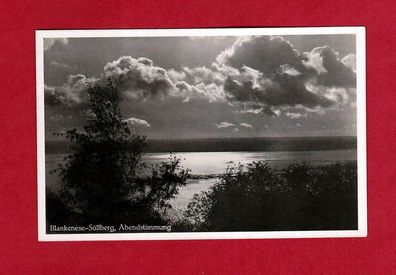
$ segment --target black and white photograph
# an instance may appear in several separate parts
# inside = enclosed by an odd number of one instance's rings
[[[36,30],[38,185],[38,205],[39,239],[43,241],[215,239],[343,237],[363,237],[367,235],[365,89],[365,29],[361,27],[308,27],[304,28],[261,28],[114,30]]]

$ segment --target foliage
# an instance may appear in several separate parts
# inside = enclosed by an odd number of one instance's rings
[[[247,166],[229,167],[219,180],[210,190],[195,196],[188,206],[185,215],[184,226],[190,230],[199,231],[246,231],[287,230],[316,230],[357,229],[357,180],[356,163],[339,163],[320,166],[314,166],[304,163],[291,165],[281,170],[271,168],[267,162],[254,162]]]
[[[106,85],[89,86],[86,94],[87,114],[87,125],[80,131],[73,129],[66,132],[65,136],[73,145],[73,153],[67,156],[64,164],[60,164],[54,172],[59,173],[62,187],[59,194],[48,192],[47,197],[47,216],[49,223],[76,224],[82,225],[91,223],[116,224],[129,222],[135,224],[144,222],[149,223],[162,222],[162,216],[158,211],[162,208],[170,206],[166,202],[177,194],[179,186],[186,184],[188,172],[180,168],[180,160],[175,157],[150,170],[147,174],[148,166],[141,161],[145,144],[145,139],[134,132],[123,118],[119,107],[120,95],[116,81],[110,79]]]

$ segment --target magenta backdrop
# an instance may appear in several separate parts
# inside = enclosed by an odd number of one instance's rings
[[[0,120],[0,243],[0,274],[95,274],[107,273],[160,274],[264,274],[396,274],[395,236],[396,214],[396,162],[394,156],[396,147],[392,139],[396,137],[395,116],[396,106],[395,50],[396,22],[394,14],[396,5],[394,1],[316,1],[286,0],[266,1],[251,0],[237,1],[215,1],[211,0],[191,1],[166,0],[160,1],[105,1],[97,0],[9,1],[3,0],[0,6],[0,77],[1,81]],[[368,151],[368,238],[263,240],[177,241],[121,241],[38,243],[37,238],[36,143],[35,29],[147,28],[245,27],[300,26],[360,26],[367,26],[367,121]]]

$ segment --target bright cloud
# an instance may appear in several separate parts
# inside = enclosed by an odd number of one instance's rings
[[[134,126],[151,127],[149,123],[145,120],[132,117],[133,118],[129,118],[125,120],[129,125]]]
[[[240,126],[247,128],[254,129],[254,126],[250,125],[252,124],[245,123],[241,123]]]
[[[226,122],[221,122],[215,125],[217,126],[215,127],[220,128],[226,128],[232,127],[236,126],[232,123]]]

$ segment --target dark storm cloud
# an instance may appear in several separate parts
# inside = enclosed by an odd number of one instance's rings
[[[355,86],[356,78],[355,74],[351,68],[354,62],[353,55],[346,57],[344,62],[340,58],[339,54],[328,46],[314,48],[311,52],[300,53],[291,43],[282,37],[275,36],[254,36],[241,38],[234,43],[232,47],[222,52],[216,59],[218,63],[237,68],[241,68],[245,66],[258,70],[268,77],[275,75],[280,72],[296,75],[300,74],[306,76],[306,78],[317,78],[319,83],[326,86],[347,87],[351,87]],[[285,65],[288,70],[284,71]]]
[[[227,93],[228,98],[233,101],[244,102],[250,102],[253,104],[261,103],[265,106],[291,106],[300,105],[308,107],[317,107],[315,106],[328,107],[335,103],[331,100],[325,97],[309,91],[305,88],[305,83],[297,77],[289,76],[279,76],[271,80],[261,80],[257,83],[249,82],[248,81],[242,82],[237,81],[230,78],[227,78],[224,84],[224,88]]]
[[[305,69],[302,66],[299,52],[293,48],[293,45],[281,37],[263,36],[255,36],[251,37],[246,37],[238,39],[231,47],[220,54],[216,59],[218,63],[230,66],[235,68],[239,68],[246,66],[260,71],[268,76],[275,73],[281,65],[288,64],[299,70]]]
[[[354,61],[352,55],[344,60],[340,60],[338,53],[328,47],[318,47],[309,52],[301,53],[289,42],[281,37],[259,36],[239,38],[231,47],[219,54],[216,60],[220,65],[237,69],[244,75],[251,75],[251,79],[238,79],[238,77],[227,77],[224,83],[224,90],[229,100],[244,102],[258,103],[268,107],[274,106],[291,107],[298,105],[310,108],[315,107],[329,107],[338,103],[344,103],[345,99],[339,96],[334,96],[334,91],[323,92],[323,90],[334,88],[340,88],[337,93],[341,91],[347,95],[352,92],[347,89],[353,89],[356,85],[356,76],[352,69]]]

